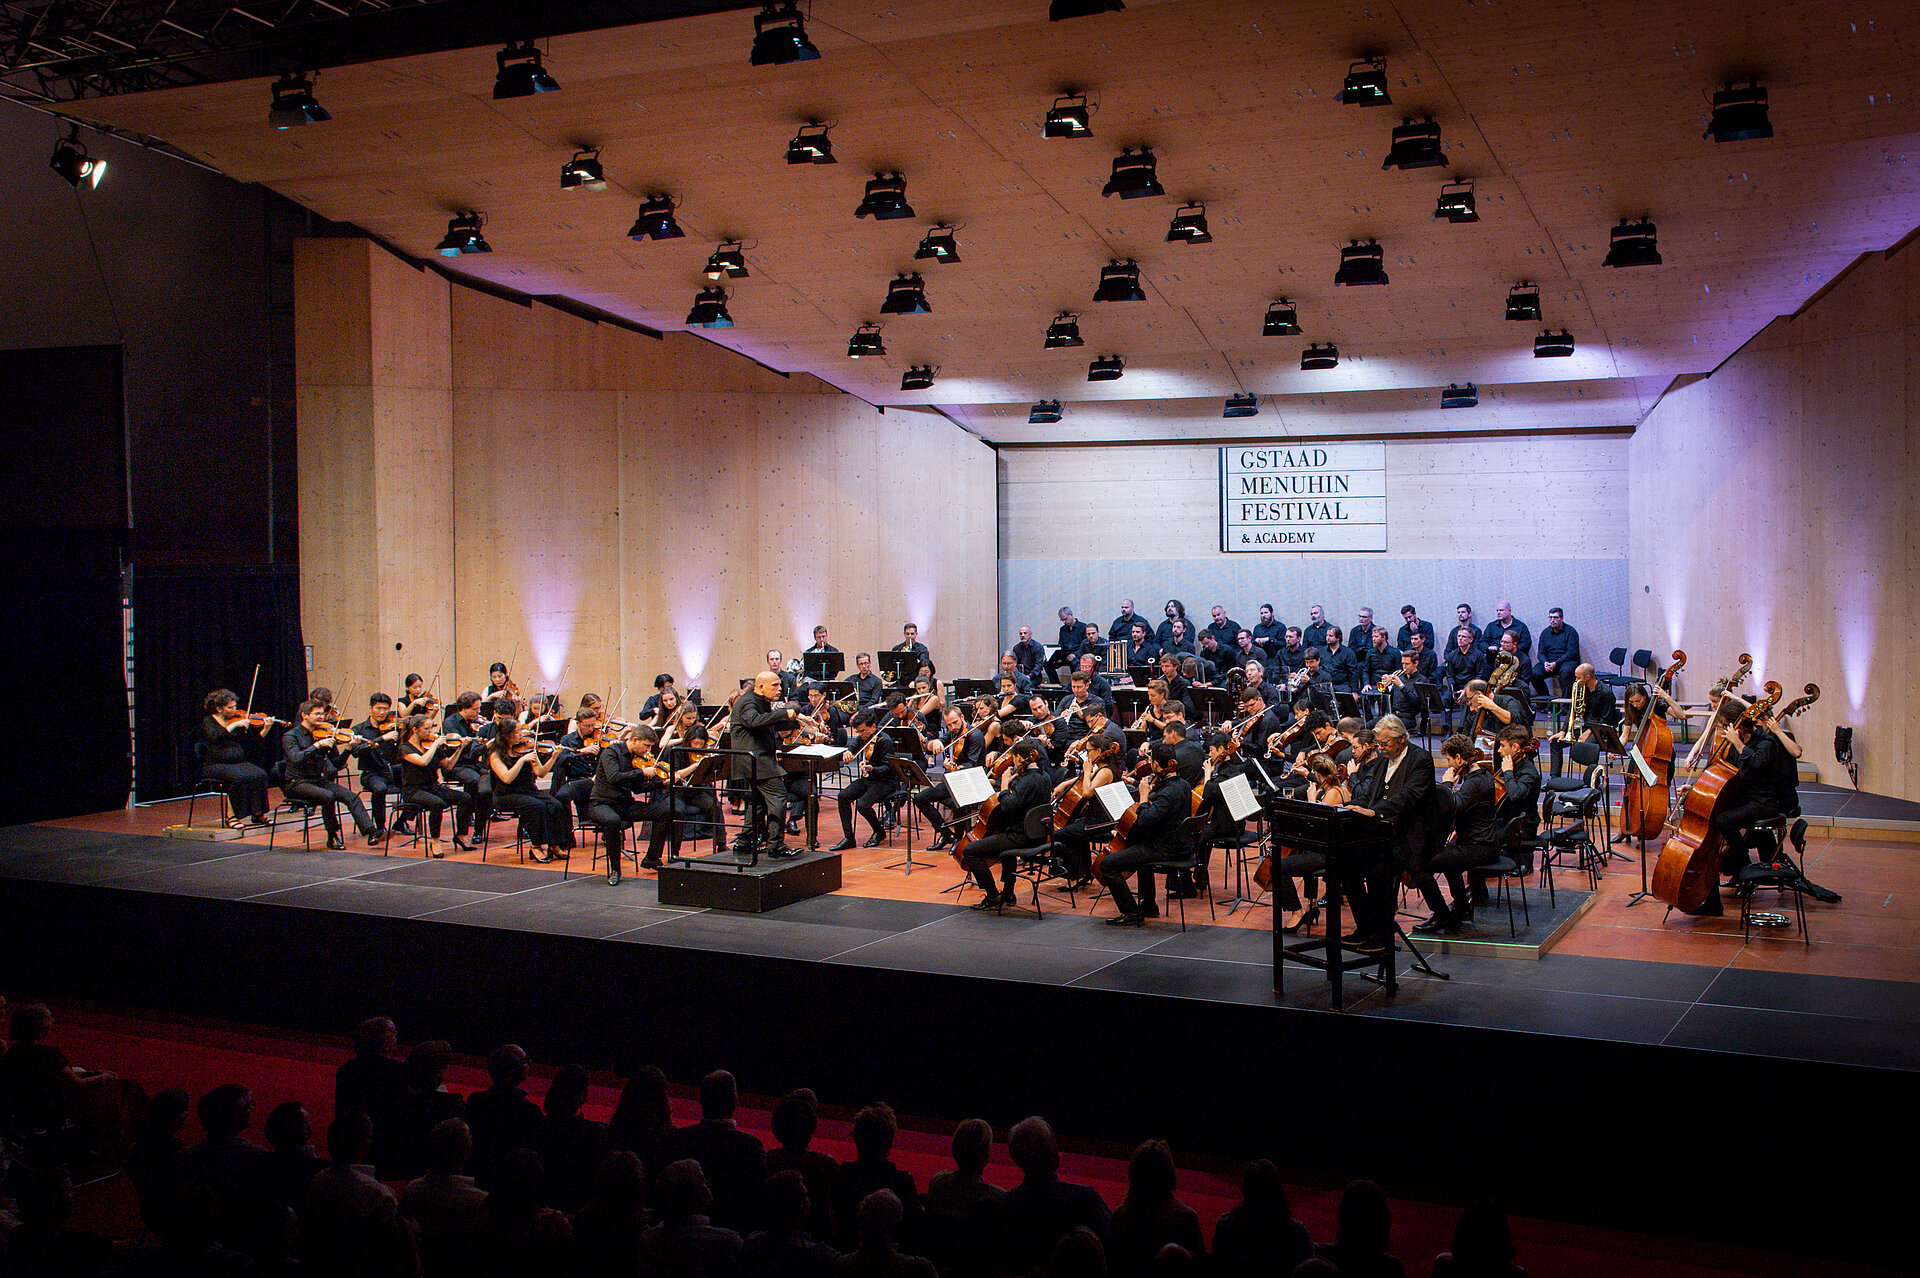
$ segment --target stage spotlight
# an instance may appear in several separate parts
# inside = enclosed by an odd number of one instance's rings
[[[1143,148],[1137,151],[1127,147],[1113,160],[1110,178],[1101,191],[1104,196],[1120,195],[1123,200],[1163,195],[1164,191],[1156,176],[1157,160],[1150,148]]]
[[[1047,138],[1082,138],[1091,136],[1089,108],[1084,94],[1068,93],[1056,98],[1044,121],[1043,136]]]
[[[1091,16],[1099,13],[1124,10],[1123,0],[1051,0],[1049,8],[1049,21],[1060,21],[1077,17]]]
[[[272,87],[272,98],[268,119],[271,126],[280,129],[331,120],[330,114],[315,100],[310,79],[303,74],[287,73],[279,78]]]
[[[1774,136],[1768,115],[1767,90],[1752,81],[1747,88],[1737,88],[1731,83],[1713,96],[1712,115],[1703,136],[1721,142],[1759,139]]]
[[[931,313],[931,308],[924,294],[924,282],[921,275],[915,274],[897,276],[890,282],[887,295],[880,306],[880,313],[906,315]]]
[[[648,197],[639,210],[634,224],[627,233],[629,238],[638,241],[644,239],[660,240],[684,237],[685,233],[674,218],[675,204],[670,195],[661,194]]]
[[[886,355],[879,325],[868,323],[859,326],[849,342],[847,352],[848,358],[880,357]]]
[[[1550,358],[1569,357],[1575,352],[1575,341],[1570,332],[1564,329],[1557,332],[1549,329],[1535,338],[1533,355],[1537,358]]]
[[[1391,104],[1385,72],[1385,58],[1377,57],[1351,63],[1343,88],[1337,96],[1338,101],[1344,104],[1366,106]]]
[[[820,58],[819,50],[806,38],[803,16],[792,2],[766,5],[754,19],[755,35],[750,54],[750,65],[780,65]]]
[[[889,174],[877,172],[874,178],[866,183],[863,200],[855,210],[855,217],[871,217],[877,220],[896,220],[914,217],[914,211],[905,198],[905,182],[903,176],[897,172]]]
[[[954,237],[954,227],[941,223],[932,228],[923,238],[914,254],[915,259],[932,259],[941,264],[957,263],[961,260]]]
[[[798,130],[794,138],[789,141],[785,159],[789,165],[810,164],[832,164],[837,162],[832,153],[832,147],[828,132],[830,126],[818,121],[810,121]]]
[[[1623,220],[1612,229],[1610,249],[1602,265],[1621,268],[1659,265],[1663,260],[1657,248],[1656,227],[1649,219]]]
[[[1444,219],[1455,224],[1475,222],[1479,220],[1475,203],[1474,182],[1470,179],[1443,184],[1433,216],[1435,220]]]
[[[1300,366],[1303,371],[1325,370],[1337,367],[1340,353],[1332,342],[1318,345],[1311,344],[1303,351]]]
[[[685,321],[688,325],[706,328],[728,328],[734,326],[726,307],[727,295],[724,289],[715,287],[701,290],[697,295],[695,302]]]
[[[540,54],[530,41],[511,42],[496,54],[497,74],[492,96],[496,100],[526,97],[560,89],[559,83],[544,69]]]
[[[711,255],[703,271],[704,276],[709,280],[717,282],[724,278],[747,278],[750,273],[744,259],[742,243],[737,240],[729,240],[721,243]]]
[[[937,367],[928,365],[910,366],[902,376],[900,387],[901,391],[927,390],[933,386]]]
[[[1118,354],[1105,357],[1098,357],[1090,362],[1087,377],[1088,382],[1115,381],[1122,377],[1124,370],[1124,360]]]
[[[1442,394],[1440,408],[1445,409],[1475,408],[1479,401],[1476,385],[1471,382],[1463,385],[1450,384]]]
[[[1247,393],[1230,396],[1224,401],[1222,417],[1227,419],[1253,417],[1259,413],[1259,401],[1256,395]]]
[[[1043,400],[1035,402],[1031,407],[1028,419],[1029,424],[1051,424],[1060,422],[1063,414],[1060,400]]]
[[[1430,115],[1419,121],[1405,118],[1402,125],[1393,129],[1391,147],[1382,164],[1382,168],[1403,170],[1447,166],[1449,161],[1441,149],[1440,127]]]
[[[463,210],[450,219],[446,235],[435,247],[440,255],[447,257],[492,252],[491,247],[480,234],[484,219],[480,213]]]
[[[1335,275],[1335,286],[1387,285],[1389,278],[1383,267],[1383,250],[1376,240],[1361,241],[1357,239],[1341,250],[1341,263]]]
[[[1204,203],[1195,202],[1181,206],[1172,219],[1166,238],[1166,242],[1184,242],[1190,244],[1211,243],[1212,237],[1209,232]]]
[[[1100,281],[1092,299],[1097,302],[1145,301],[1145,295],[1139,284],[1139,269],[1136,262],[1130,259],[1124,262],[1110,259],[1109,264],[1101,269]]]
[[[1298,322],[1297,311],[1293,304],[1287,299],[1283,298],[1270,304],[1265,314],[1261,332],[1262,336],[1266,337],[1298,335],[1302,331]]]
[[[78,136],[78,126],[73,126],[67,138],[58,140],[49,160],[49,167],[76,189],[82,181],[87,182],[90,188],[96,188],[103,179],[107,165],[106,160],[92,158]]]
[[[1539,322],[1542,318],[1538,287],[1524,281],[1511,287],[1506,304],[1505,319],[1511,321]]]
[[[571,159],[563,165],[560,178],[561,190],[579,189],[596,192],[605,191],[607,184],[597,148],[577,150]]]
[[[1083,346],[1083,342],[1078,328],[1076,315],[1062,312],[1049,326],[1044,337],[1043,349],[1057,349]]]

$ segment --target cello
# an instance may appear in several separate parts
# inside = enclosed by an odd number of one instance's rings
[[[1676,676],[1683,669],[1687,659],[1684,650],[1673,651],[1673,662],[1653,684],[1646,686],[1649,700],[1635,734],[1633,744],[1655,779],[1650,783],[1644,780],[1638,769],[1629,768],[1623,795],[1623,834],[1645,840],[1656,837],[1664,825],[1671,802],[1673,739],[1662,702],[1667,701]]]
[[[1727,798],[1729,786],[1737,774],[1736,765],[1725,756],[1725,740],[1721,729],[1727,718],[1745,718],[1735,706],[1750,713],[1737,699],[1722,695],[1711,719],[1687,762],[1691,765],[1703,749],[1708,750],[1708,764],[1670,813],[1665,826],[1668,836],[1652,872],[1650,886],[1653,897],[1687,914],[1698,914],[1717,891],[1723,841],[1712,820]],[[1739,669],[1715,685],[1715,694],[1728,694],[1751,674],[1752,657],[1743,652]]]

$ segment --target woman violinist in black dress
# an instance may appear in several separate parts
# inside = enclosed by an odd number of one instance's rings
[[[495,806],[520,818],[534,862],[546,864],[557,857],[564,860],[574,844],[572,825],[565,802],[537,789],[536,778],[548,775],[565,749],[558,746],[542,761],[526,724],[511,722],[501,727],[489,745],[489,762],[495,781]]]
[[[270,715],[241,713],[235,692],[222,688],[209,692],[203,703],[206,714],[194,738],[205,746],[203,775],[219,784],[228,797],[233,815],[228,824],[235,829],[247,824],[265,825],[269,806],[267,772],[246,758],[245,731],[254,727],[264,738],[277,721]]]

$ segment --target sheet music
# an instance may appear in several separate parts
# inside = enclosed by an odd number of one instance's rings
[[[845,748],[825,743],[815,743],[795,747],[782,751],[783,755],[831,760],[845,756],[848,752]]]
[[[1636,745],[1628,749],[1627,756],[1640,773],[1645,784],[1652,785],[1657,783],[1656,775],[1642,756]]]
[[[1220,795],[1225,800],[1230,817],[1236,821],[1244,820],[1260,811],[1260,805],[1245,774],[1235,774],[1219,782]]]
[[[1098,789],[1095,793],[1111,820],[1117,821],[1134,802],[1133,795],[1122,782],[1116,781]]]
[[[966,808],[983,803],[994,794],[994,789],[983,767],[973,767],[943,774],[956,808]]]

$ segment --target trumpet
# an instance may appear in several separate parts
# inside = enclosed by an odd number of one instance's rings
[[[1288,677],[1287,688],[1289,692],[1297,692],[1307,682],[1309,675],[1308,668],[1303,667]]]

